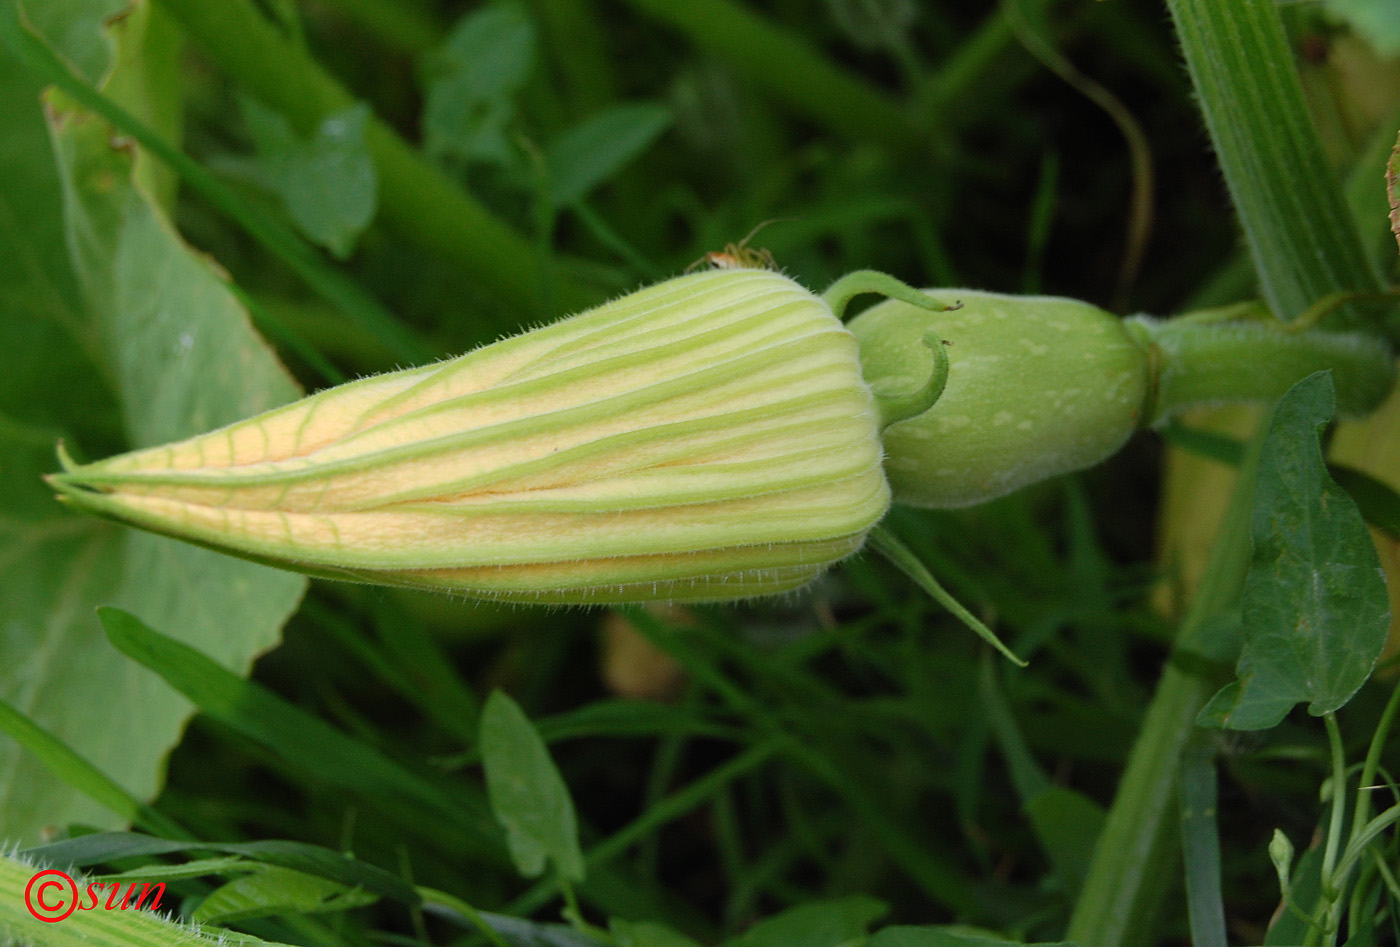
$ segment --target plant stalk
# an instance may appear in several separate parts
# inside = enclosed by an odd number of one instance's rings
[[[1168,0],[1168,5],[1215,150],[1250,249],[1265,300],[1282,319],[1297,318],[1319,298],[1338,291],[1375,292],[1382,289],[1351,220],[1351,214],[1313,126],[1276,3],[1265,0]],[[1328,318],[1329,328],[1356,328],[1366,323],[1356,307],[1345,307]]]
[[[1152,403],[1144,415],[1145,422],[1153,425],[1188,407],[1239,400],[1277,400],[1296,382],[1318,370],[1332,370],[1340,412],[1356,415],[1374,410],[1385,398],[1395,383],[1395,362],[1390,346],[1380,339],[1359,332],[1295,331],[1274,319],[1218,322],[1181,317],[1165,321],[1139,316],[1125,321],[1125,327],[1148,352],[1154,371]]]
[[[1220,683],[1171,662],[1166,668],[1150,704],[1097,845],[1065,938],[1081,947],[1115,947],[1144,937],[1175,858],[1169,846],[1170,817],[1173,813],[1182,754],[1195,729],[1195,717]],[[1213,652],[1214,640],[1236,608],[1252,553],[1250,528],[1255,477],[1264,428],[1256,434],[1240,470],[1225,519],[1198,591],[1182,623],[1175,649],[1178,653]]]

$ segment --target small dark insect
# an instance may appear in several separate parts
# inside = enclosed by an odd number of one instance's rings
[[[739,243],[729,243],[720,251],[710,251],[688,266],[684,272],[688,273],[705,263],[716,269],[766,269],[776,271],[778,267],[772,253],[767,248],[752,248],[748,246],[749,241],[762,229],[770,224],[792,218],[772,218],[759,223]]]

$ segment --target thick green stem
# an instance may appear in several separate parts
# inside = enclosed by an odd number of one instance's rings
[[[543,302],[540,287],[546,285],[544,267],[529,242],[493,215],[377,117],[372,119],[365,133],[378,175],[381,219],[419,245],[438,253],[516,308],[526,312],[539,311]],[[302,127],[310,127],[327,115],[353,104],[354,97],[303,50],[260,14],[249,0],[158,0],[210,58],[252,94]],[[586,301],[581,292],[563,287],[561,303],[571,309]]]
[[[1104,828],[1100,836],[1065,939],[1084,947],[1113,947],[1137,940],[1146,941],[1147,923],[1170,879],[1169,829],[1183,750],[1194,732],[1196,715],[1220,683],[1173,663],[1166,668],[1145,717]],[[1183,621],[1176,646],[1178,653],[1210,652],[1214,638],[1236,607],[1252,552],[1250,520],[1260,437],[1256,438],[1239,474],[1226,516],[1197,593]]]
[[[1276,321],[1242,321],[1216,322],[1183,318],[1162,321],[1136,316],[1124,325],[1149,352],[1154,369],[1153,403],[1145,414],[1145,421],[1152,425],[1183,409],[1197,405],[1240,400],[1275,400],[1302,378],[1319,370],[1332,370],[1340,411],[1359,415],[1375,408],[1389,392],[1395,381],[1394,357],[1387,343],[1366,334],[1317,331],[1296,332]]]
[[[1381,289],[1352,223],[1346,203],[1311,122],[1276,3],[1265,0],[1167,0],[1216,153],[1258,271],[1262,293],[1275,312],[1290,320],[1305,311],[1318,298],[1336,291],[1373,292]],[[1362,320],[1354,311],[1340,310],[1331,323],[1350,329]]]

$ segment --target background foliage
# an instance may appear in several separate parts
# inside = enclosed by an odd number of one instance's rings
[[[1307,931],[1283,918],[1270,841],[1277,828],[1297,846],[1294,899],[1310,911],[1328,853],[1308,842],[1337,812],[1319,809],[1318,787],[1367,754],[1392,685],[1369,683],[1327,728],[1292,703],[1343,704],[1370,665],[1364,654],[1342,669],[1348,692],[1260,693],[1283,723],[1245,736],[1191,728],[1200,705],[1229,682],[1241,631],[1229,620],[1249,558],[1250,506],[1234,502],[1236,545],[1205,565],[1236,474],[1218,457],[1172,455],[1146,434],[1107,466],[960,513],[893,512],[889,525],[1032,665],[1012,670],[881,561],[857,557],[799,597],[732,607],[603,611],[503,609],[408,593],[304,580],[66,513],[43,485],[56,439],[93,458],[209,429],[348,377],[446,356],[668,275],[772,219],[757,238],[792,277],[817,290],[848,270],[875,266],[914,284],[1074,296],[1119,312],[1176,313],[1261,296],[1292,318],[1323,294],[1392,284],[1396,260],[1381,180],[1400,119],[1400,42],[1384,2],[1286,6],[1283,32],[1271,5],[1173,1],[1180,40],[1159,7],[1019,0],[1000,4],[882,0],[552,0],[474,5],[383,0],[0,0],[0,340],[10,359],[0,381],[0,725],[18,740],[0,740],[0,833],[29,844],[64,826],[138,826],[172,843],[99,835],[53,859],[170,874],[192,916],[295,944],[480,942],[472,924],[509,944],[805,944],[940,945],[979,936],[1035,941],[1301,943]],[[1333,457],[1400,488],[1400,407],[1335,435]],[[1353,943],[1394,943],[1397,888],[1378,867],[1350,915]],[[1258,476],[1315,452],[1325,404],[1286,429]],[[1210,56],[1211,37],[1253,25],[1236,58]],[[1336,317],[1395,333],[1384,312],[1353,306]],[[1374,582],[1361,596],[1377,646],[1384,612]],[[1258,420],[1195,420],[1248,437]],[[1393,530],[1373,533],[1383,558],[1400,559]],[[270,838],[321,848],[268,848]]]

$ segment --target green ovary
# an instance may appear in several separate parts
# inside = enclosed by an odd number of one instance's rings
[[[961,301],[962,309],[935,313],[893,300],[876,305],[853,320],[849,327],[860,343],[863,372],[875,391],[908,389],[927,369],[922,339],[930,327],[945,339],[950,366],[946,389],[936,404],[922,415],[890,425],[885,431],[886,470],[895,502],[924,507],[961,507],[994,499],[1040,479],[1094,465],[1117,451],[1140,424],[1149,386],[1148,359],[1115,316],[1083,302],[1061,298],[1009,296],[966,290],[931,290],[928,295],[950,306]]]

